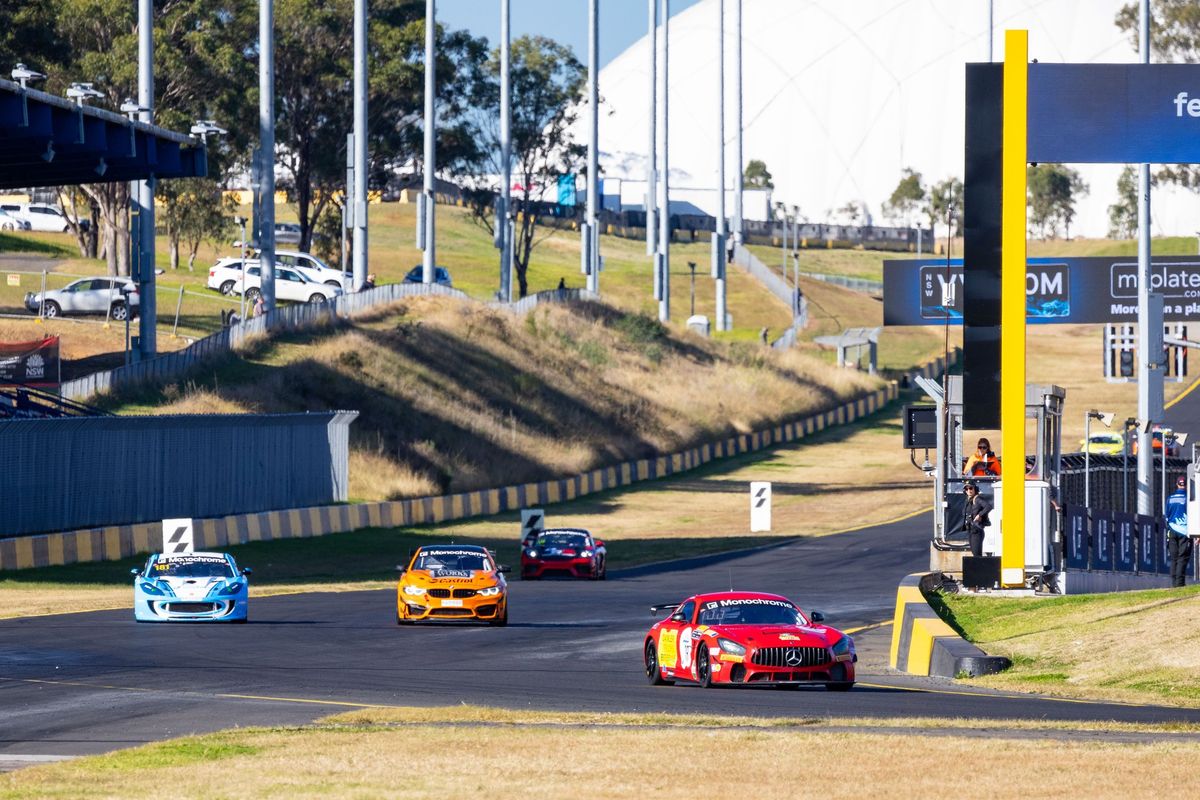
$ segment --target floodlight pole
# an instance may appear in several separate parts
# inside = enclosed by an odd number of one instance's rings
[[[148,180],[137,182],[137,199],[138,240],[133,244],[138,254],[135,278],[139,288],[139,343],[139,359],[149,359],[155,357],[157,348],[156,335],[157,319],[155,253],[154,180],[152,175]],[[138,0],[138,105],[143,109],[139,115],[141,122],[153,124],[154,83],[153,70],[153,0]]]
[[[511,211],[511,111],[510,0],[501,0],[500,6],[500,197],[496,217],[496,232],[495,238],[500,250],[500,301],[512,302],[512,277],[513,227]]]
[[[273,0],[259,0],[259,85],[260,163],[260,200],[258,242],[260,250],[260,291],[265,309],[269,311],[275,308],[275,125]]]
[[[726,331],[726,268],[725,245],[726,230],[725,197],[726,182],[725,167],[725,102],[724,85],[725,81],[724,32],[725,0],[717,0],[718,25],[717,46],[717,135],[718,141],[717,208],[716,225],[712,240],[712,276],[715,280],[716,310],[715,327],[717,331]]]
[[[368,98],[367,49],[367,0],[354,0],[354,99],[353,103],[354,119],[354,180],[352,248],[353,289],[356,293],[365,287],[368,274],[368,235],[367,222],[368,210],[367,163],[368,155],[367,140]]]
[[[670,226],[669,187],[669,33],[670,0],[661,0],[661,28],[662,48],[661,69],[659,73],[660,142],[661,160],[661,191],[659,199],[659,250],[657,267],[660,277],[659,320],[666,323],[670,318],[670,277],[669,262],[671,231]]]
[[[735,0],[735,34],[734,38],[735,52],[735,99],[736,114],[735,137],[736,165],[733,234],[735,245],[739,246],[743,244],[744,207],[743,200],[744,177],[743,126],[743,0]]]
[[[1162,352],[1151,352],[1152,339],[1151,331],[1163,331],[1161,305],[1152,310],[1150,300],[1151,278],[1150,199],[1150,164],[1140,164],[1139,168],[1138,241],[1138,418],[1142,423],[1138,431],[1139,445],[1137,456],[1137,513],[1151,516],[1154,512],[1153,481],[1152,422],[1163,420],[1163,371],[1157,367],[1162,357]],[[1150,17],[1149,0],[1141,0],[1139,22],[1139,55],[1142,64],[1150,64]]]
[[[600,184],[598,154],[599,99],[598,86],[598,42],[599,38],[598,11],[598,0],[589,0],[588,79],[589,113],[587,204],[588,265],[587,288],[594,292],[599,292],[599,222]]]
[[[646,239],[647,255],[653,257],[657,251],[656,234],[656,193],[657,189],[656,164],[656,113],[657,27],[657,0],[647,0],[648,16],[648,72],[649,76],[648,89],[648,153],[646,169],[646,195],[645,199],[646,221]],[[656,271],[654,281],[657,288],[658,276]],[[655,296],[657,300],[658,294],[656,289]]]
[[[426,0],[424,108],[424,162],[423,166],[424,224],[424,247],[422,284],[434,283],[436,254],[435,239],[435,215],[436,201],[434,175],[436,168],[435,134],[436,126],[435,92],[436,82],[436,47],[435,43],[436,21],[436,0]]]

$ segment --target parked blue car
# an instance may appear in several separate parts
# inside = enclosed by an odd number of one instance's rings
[[[248,576],[252,571],[248,569],[239,569],[233,557],[226,554],[207,552],[194,552],[183,554],[152,554],[143,568],[130,570],[134,576],[134,615],[137,622],[195,621],[200,622],[246,622],[248,603]]]

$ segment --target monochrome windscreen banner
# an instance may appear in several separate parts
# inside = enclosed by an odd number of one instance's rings
[[[1026,287],[1026,320],[1033,324],[1075,324],[1136,322],[1138,281],[1136,256],[1110,257],[1036,258],[1027,260]],[[913,259],[884,261],[884,325],[962,324],[964,271],[962,260]],[[1170,322],[1200,321],[1200,257],[1164,256],[1152,258],[1150,291],[1164,295],[1164,319]]]
[[[59,336],[49,336],[39,341],[12,343],[0,343],[0,386],[22,386],[36,388],[56,388],[59,383],[60,368],[59,353]]]

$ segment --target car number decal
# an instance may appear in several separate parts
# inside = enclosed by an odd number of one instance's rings
[[[671,668],[675,668],[678,662],[677,651],[677,641],[678,633],[675,629],[661,631],[659,642],[659,646],[660,652],[659,656],[660,664],[664,667]]]
[[[678,643],[681,667],[687,669],[691,669],[693,644],[692,635],[692,627],[687,627],[680,633]]]

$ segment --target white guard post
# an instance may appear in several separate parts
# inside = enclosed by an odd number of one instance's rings
[[[542,532],[545,528],[545,517],[543,509],[538,508],[521,510],[521,541],[524,542],[529,535]]]
[[[194,527],[192,518],[180,518],[178,519],[164,519],[162,523],[163,533],[163,539],[162,552],[169,555],[190,553],[194,552]]]
[[[771,506],[772,486],[770,482],[750,482],[750,532],[771,532]]]

